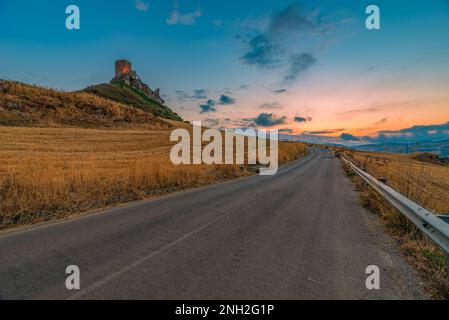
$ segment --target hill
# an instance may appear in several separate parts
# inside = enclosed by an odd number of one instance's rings
[[[449,140],[443,140],[439,141],[428,141],[416,143],[384,143],[364,145],[354,146],[351,148],[362,151],[382,152],[393,153],[401,153],[405,154],[420,153],[433,153],[438,155],[444,158],[449,158]]]
[[[154,113],[132,107],[128,105],[103,98],[88,92],[62,92],[51,89],[44,88],[13,81],[0,80],[0,125],[15,126],[54,127],[68,127],[105,128],[112,127],[116,128],[123,127],[131,128],[136,126],[154,129],[168,129],[174,125],[157,117]]]
[[[119,81],[115,81],[110,84],[102,84],[91,86],[83,90],[85,92],[94,94],[98,96],[131,106],[153,114],[158,117],[160,117],[173,120],[182,121],[182,118],[176,113],[166,106],[150,98],[142,92]]]

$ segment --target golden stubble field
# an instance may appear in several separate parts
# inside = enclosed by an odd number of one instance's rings
[[[362,152],[356,152],[351,154],[353,159],[364,169],[377,178],[381,178],[386,179],[387,184],[404,195],[418,203],[422,206],[437,213],[449,213],[449,165],[440,165],[414,160],[413,155],[389,154]]]
[[[4,127],[0,126],[0,229],[65,217],[72,214],[110,206],[129,201],[144,199],[153,196],[208,184],[231,178],[250,174],[247,170],[239,165],[172,165],[169,158],[171,148],[174,143],[169,141],[171,130],[153,131],[146,129],[120,129],[46,128]],[[298,143],[280,143],[279,159],[282,164],[306,153],[306,146]]]

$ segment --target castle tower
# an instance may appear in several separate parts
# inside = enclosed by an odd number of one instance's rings
[[[136,71],[132,70],[132,65],[130,61],[122,59],[115,61],[115,77],[111,81],[111,83],[123,83],[135,89],[139,90],[152,99],[162,104],[166,102],[160,97],[160,89],[157,89],[154,91],[146,84],[141,80]]]
[[[127,60],[117,60],[115,63],[115,77],[117,78],[123,75],[130,75],[132,71],[132,67],[131,62],[130,62]]]

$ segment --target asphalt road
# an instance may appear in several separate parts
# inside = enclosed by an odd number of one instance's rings
[[[406,263],[374,214],[368,212],[359,205],[358,196],[349,179],[345,177],[338,160],[327,151],[313,150],[308,156],[285,166],[274,176],[252,176],[108,210],[57,223],[51,223],[0,235],[0,299],[407,299],[426,298],[419,280],[410,266]],[[81,272],[81,291],[68,291],[65,286],[67,265],[77,265]],[[365,285],[367,265],[376,265],[380,268],[381,290],[367,290]]]

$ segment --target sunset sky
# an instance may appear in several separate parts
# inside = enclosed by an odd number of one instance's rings
[[[449,139],[449,0],[420,1],[414,0],[359,0],[325,1],[243,0],[235,1],[187,0],[171,1],[167,0],[75,1],[43,1],[0,0],[0,78],[13,79],[64,90],[79,90],[89,85],[109,81],[113,76],[114,59],[125,58],[130,60],[141,78],[153,88],[160,87],[167,104],[187,120],[202,120],[210,127],[257,127],[281,129],[285,133],[312,136],[331,136],[348,141],[357,141],[360,137],[397,136],[407,139],[424,135],[428,138]],[[69,4],[79,5],[81,12],[81,31],[68,31],[65,27],[65,7]],[[365,29],[365,7],[376,4],[381,10],[381,30]]]

